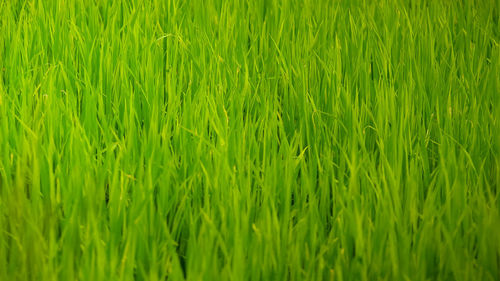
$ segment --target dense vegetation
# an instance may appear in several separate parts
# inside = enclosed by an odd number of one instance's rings
[[[343,1],[331,0],[146,0],[0,0],[0,280],[455,280],[500,280],[500,31],[499,0],[426,1],[422,0]]]

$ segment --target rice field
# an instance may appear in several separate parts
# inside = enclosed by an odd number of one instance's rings
[[[0,281],[33,280],[389,280],[500,280],[500,0],[191,0],[0,0]]]

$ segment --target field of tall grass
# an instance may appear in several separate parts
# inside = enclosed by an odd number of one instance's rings
[[[191,0],[0,0],[0,281],[33,280],[319,280],[500,280],[500,0]]]

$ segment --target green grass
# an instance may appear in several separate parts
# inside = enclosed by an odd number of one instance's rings
[[[500,280],[500,0],[373,1],[300,0],[145,0],[4,0],[0,2],[0,280],[452,280]]]

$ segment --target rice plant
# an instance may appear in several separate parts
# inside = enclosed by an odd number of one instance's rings
[[[500,280],[500,0],[190,0],[0,0],[0,280],[430,280]]]

